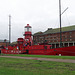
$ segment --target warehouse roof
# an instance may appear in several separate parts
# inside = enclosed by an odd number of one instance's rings
[[[49,29],[44,32],[44,34],[57,33],[61,32],[60,31],[60,28],[55,28],[57,29]],[[62,27],[62,32],[69,31],[71,31],[75,30],[75,25],[71,26],[65,27]]]
[[[37,35],[46,34],[59,33],[60,32],[60,28],[54,28],[56,29],[48,28],[49,29],[44,32],[38,32],[33,35]],[[72,31],[75,30],[75,25],[72,26],[62,27],[62,32]]]
[[[40,32],[35,33],[34,35],[37,35],[42,34],[44,33],[40,31]]]

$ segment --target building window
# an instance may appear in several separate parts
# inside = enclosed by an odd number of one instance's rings
[[[58,43],[58,40],[57,41]]]
[[[72,39],[69,40],[72,41]]]
[[[72,32],[69,33],[72,34]]]
[[[70,34],[70,39],[72,37]]]
[[[67,39],[66,40],[67,42]]]

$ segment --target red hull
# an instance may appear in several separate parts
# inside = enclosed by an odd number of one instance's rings
[[[75,56],[75,46],[71,46],[71,47],[57,48],[44,50],[29,50],[29,54],[42,55],[59,55],[60,54],[64,56]]]
[[[2,48],[1,53],[6,54],[27,54],[40,55],[59,55],[60,54],[64,56],[75,56],[75,46],[68,47],[58,48],[50,49],[50,45],[35,45],[33,46],[28,46],[24,48],[23,48],[20,50],[16,50],[18,49],[14,50],[10,48],[10,50],[3,49]],[[47,48],[44,47],[46,46]],[[24,50],[22,50],[22,49],[23,49]]]

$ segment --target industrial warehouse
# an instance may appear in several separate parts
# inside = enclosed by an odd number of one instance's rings
[[[47,42],[48,44],[52,45],[52,48],[56,48],[60,47],[60,28],[53,29],[51,28],[47,28],[49,29],[44,32],[38,32],[33,35],[33,38],[34,44],[43,43]],[[73,26],[62,27],[62,46],[65,47],[70,46],[74,46],[75,44],[75,34],[74,36],[75,32],[75,25],[71,25]]]

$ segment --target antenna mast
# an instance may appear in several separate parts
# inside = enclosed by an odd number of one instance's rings
[[[62,47],[62,34],[61,23],[61,0],[59,0],[59,15],[60,27],[60,47]]]
[[[9,45],[11,42],[11,15],[9,15]]]

